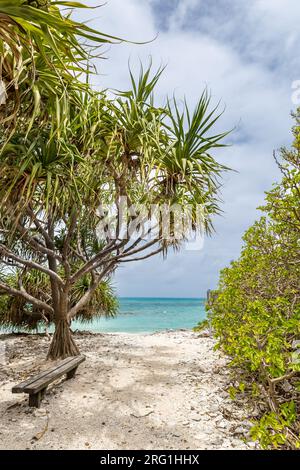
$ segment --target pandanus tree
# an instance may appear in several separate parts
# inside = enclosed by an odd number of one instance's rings
[[[103,92],[96,92],[87,86],[82,89],[70,81],[70,86],[59,98],[51,101],[51,107],[46,110],[41,109],[34,117],[21,118],[19,108],[13,133],[8,136],[6,126],[1,127],[3,146],[0,158],[0,225],[0,289],[3,294],[21,299],[28,312],[38,310],[42,316],[54,318],[55,330],[47,357],[54,359],[79,353],[70,331],[71,322],[93,301],[101,285],[109,279],[119,265],[167,252],[170,247],[180,248],[187,234],[185,229],[181,230],[181,237],[176,235],[176,222],[173,216],[169,218],[167,236],[164,225],[164,217],[159,213],[153,225],[151,217],[153,207],[168,209],[174,207],[189,207],[189,227],[211,233],[212,217],[219,212],[218,194],[221,174],[226,168],[215,160],[212,151],[221,146],[226,133],[213,135],[212,130],[219,116],[214,109],[210,110],[210,100],[207,93],[203,93],[193,113],[189,112],[187,105],[179,106],[174,99],[159,107],[154,105],[153,93],[161,72],[152,75],[150,68],[141,72],[137,81],[131,74],[132,90],[117,93],[113,99]],[[28,273],[38,273],[47,278],[50,286],[46,296],[27,288]],[[7,279],[7,269],[13,270],[14,276]],[[86,288],[78,290],[77,286],[83,282]],[[124,198],[129,209],[124,211]],[[201,220],[199,221],[199,206],[201,210]]]
[[[91,72],[92,68],[89,63],[95,49],[99,56],[99,46],[108,43],[116,42],[119,38],[112,37],[71,19],[70,12],[73,7],[86,8],[78,2],[38,0],[18,0],[11,2],[0,0],[0,102],[1,152],[9,142],[14,132],[19,132],[19,136],[29,132],[32,126],[39,127],[47,122],[51,127],[51,119],[59,107],[60,117],[66,114],[65,108],[76,99],[76,94],[88,89],[83,76]],[[10,298],[4,294],[1,298],[2,313],[0,323],[5,326],[23,326],[30,328],[38,325],[41,320],[52,321],[51,315],[45,316],[43,311],[26,304],[24,297]],[[103,281],[99,286],[92,301],[85,308],[79,312],[77,318],[89,320],[93,314],[113,314],[116,309],[116,302],[108,283]],[[27,291],[35,294],[38,299],[48,297],[50,282],[43,273],[30,271],[24,277]],[[14,285],[19,273],[12,264],[8,269],[7,264],[2,273],[7,283]],[[73,301],[87,288],[84,279],[77,283],[72,294]],[[68,8],[67,14],[62,14],[61,8]],[[22,244],[19,238],[18,247]],[[43,274],[43,282],[39,276]]]

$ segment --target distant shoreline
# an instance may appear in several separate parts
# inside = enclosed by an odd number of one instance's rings
[[[110,335],[149,335],[164,334],[180,332],[192,332],[194,329],[186,329],[180,328],[178,329],[171,329],[159,330],[154,332],[150,331],[138,332],[106,332],[108,331],[100,332],[96,332],[88,330],[80,330],[72,331],[72,334],[76,337],[93,336],[93,335],[97,336]],[[3,332],[0,331],[0,340],[1,336],[12,337],[22,337],[22,336],[26,337],[35,336],[46,337],[45,332]],[[48,333],[51,335],[54,333],[50,332]]]

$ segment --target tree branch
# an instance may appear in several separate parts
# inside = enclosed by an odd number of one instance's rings
[[[22,238],[35,250],[44,254],[48,256],[50,256],[54,257],[60,261],[62,259],[61,258],[55,251],[48,248],[42,244],[34,237],[30,235],[29,230],[24,227],[19,223],[18,222],[17,228],[19,231],[23,236]]]
[[[127,243],[127,240],[123,240],[119,245],[115,245],[117,241],[118,240],[115,240],[109,244],[105,249],[95,255],[87,262],[76,272],[73,275],[70,279],[70,283],[74,283],[75,282],[85,274],[89,273],[92,270],[96,269],[100,262],[101,264],[105,256],[113,251],[118,249],[123,246]]]
[[[118,262],[123,263],[134,261],[138,261],[146,259],[155,255],[163,251],[163,247],[161,247],[154,251],[153,251],[146,255],[141,257],[132,258],[128,259],[125,259]]]
[[[49,276],[51,278],[55,280],[62,286],[63,286],[63,282],[59,275],[53,271],[33,261],[27,260],[16,255],[8,250],[4,245],[0,245],[0,256],[2,253],[2,255],[19,263],[30,268],[43,272]]]
[[[6,292],[10,295],[15,297],[17,296],[22,297],[30,303],[36,306],[41,309],[53,314],[53,308],[49,305],[44,302],[37,299],[29,294],[23,287],[19,290],[7,285],[4,283],[0,281],[0,289],[4,290]]]
[[[115,262],[111,262],[102,272],[101,274],[93,276],[93,281],[90,287],[77,303],[76,305],[71,308],[68,314],[68,318],[71,320],[91,299],[95,291],[99,285],[101,281],[108,273],[113,266],[114,266]]]
[[[46,229],[42,227],[42,224],[38,219],[36,215],[32,209],[28,207],[27,208],[27,212],[29,216],[32,220],[38,230],[43,236],[46,242],[48,242],[50,245],[53,242],[48,233]]]

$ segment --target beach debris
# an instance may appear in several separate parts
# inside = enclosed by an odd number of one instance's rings
[[[136,418],[141,418],[146,417],[155,412],[153,411],[155,410],[152,410],[147,413],[143,415],[136,415],[132,413],[130,415]]]
[[[49,414],[46,410],[46,416],[47,418],[45,426],[43,430],[32,437],[33,441],[37,441],[41,439],[44,436],[48,429],[49,425]],[[37,410],[35,411],[39,411],[41,410]]]
[[[5,412],[10,410],[23,404],[26,400],[27,399],[20,401],[14,403],[10,405],[6,408]]]

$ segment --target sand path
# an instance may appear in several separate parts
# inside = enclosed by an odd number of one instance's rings
[[[28,408],[26,395],[11,395],[11,386],[46,367],[44,359],[48,345],[47,339],[42,337],[26,336],[19,337],[1,336],[2,360],[0,367],[1,390],[0,395],[0,449],[181,449],[242,449],[253,448],[253,443],[245,444],[242,440],[249,428],[245,407],[232,402],[226,391],[230,383],[229,370],[225,367],[226,359],[213,349],[215,340],[187,331],[179,331],[146,335],[114,334],[77,336],[76,340],[87,359],[79,368],[75,379],[58,383],[49,389],[39,410]]]

